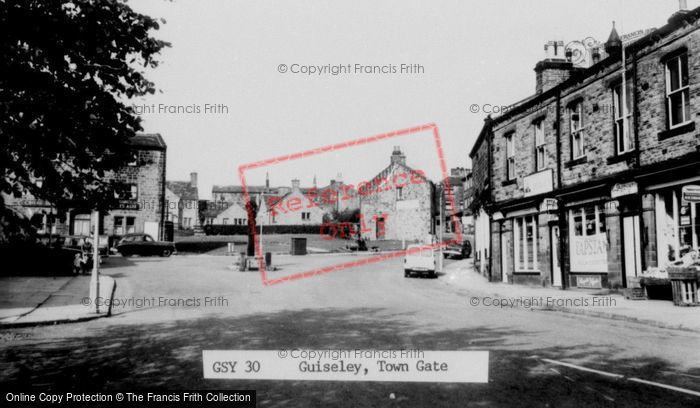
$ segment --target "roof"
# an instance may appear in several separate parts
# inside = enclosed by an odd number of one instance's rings
[[[187,181],[166,181],[166,187],[181,199],[184,200],[198,200],[198,187],[192,187],[191,182]]]
[[[221,213],[228,209],[233,203],[222,202],[210,201],[200,201],[199,208],[200,206],[200,216],[207,218],[215,218]]]
[[[243,193],[243,186],[237,185],[229,185],[223,186],[215,185],[211,188],[213,193]],[[260,192],[265,190],[265,186],[247,186],[248,192]]]
[[[469,155],[474,156],[478,145],[482,143],[483,139],[488,132],[490,125],[494,123],[499,123],[504,121],[528,108],[552,97],[558,93],[596,74],[605,68],[621,63],[620,59],[616,56],[610,56],[588,68],[574,71],[569,79],[555,86],[540,94],[533,95],[515,104],[506,112],[494,118],[487,117],[484,125]],[[688,22],[692,22],[700,17],[700,7],[689,11],[679,12],[673,15],[664,26],[651,32],[645,36],[624,47],[627,54],[633,53],[638,51],[642,48],[659,41],[682,27]]]
[[[129,144],[136,147],[145,149],[150,150],[166,150],[167,146],[164,141],[163,137],[158,133],[154,133],[150,134],[137,134],[129,139]]]

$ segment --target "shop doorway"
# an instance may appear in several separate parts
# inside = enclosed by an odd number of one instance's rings
[[[640,223],[638,215],[623,216],[623,240],[624,262],[625,273],[628,283],[631,278],[635,278],[641,274],[640,233]]]
[[[550,230],[551,247],[552,273],[552,286],[557,287],[562,287],[562,282],[561,269],[559,259],[559,226],[552,226]]]
[[[383,217],[380,217],[376,218],[376,235],[377,239],[384,239],[385,237],[385,218]]]

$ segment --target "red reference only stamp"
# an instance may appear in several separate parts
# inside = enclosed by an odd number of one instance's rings
[[[348,141],[292,154],[246,164],[239,166],[239,175],[249,220],[254,220],[260,211],[273,223],[279,218],[300,214],[302,219],[311,222],[312,214],[319,214],[325,209],[356,208],[358,213],[354,221],[329,220],[325,215],[318,223],[320,236],[325,240],[344,239],[372,240],[395,239],[412,242],[427,241],[426,237],[434,233],[436,227],[434,223],[435,186],[427,177],[424,171],[409,167],[398,148],[392,154],[390,166],[371,179],[352,184],[339,184],[320,189],[315,186],[301,190],[296,194],[264,196],[255,201],[246,182],[246,172],[292,161],[412,135],[417,137],[424,135],[431,137],[437,153],[439,169],[445,193],[446,204],[452,209],[452,214],[445,214],[454,222],[458,221],[457,208],[444,157],[438,129],[435,124],[427,124]],[[269,276],[262,253],[261,239],[256,227],[252,232],[257,261],[264,286],[379,262],[405,256],[406,249],[382,253],[368,254],[358,259],[276,277]],[[461,231],[457,228],[454,238],[439,242],[434,239],[423,244],[421,249],[434,249],[463,241]],[[387,196],[392,203],[387,207]]]

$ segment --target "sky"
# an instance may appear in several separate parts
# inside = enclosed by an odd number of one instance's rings
[[[209,0],[133,0],[128,3],[139,12],[167,20],[153,36],[173,43],[160,54],[161,65],[145,73],[160,92],[130,101],[142,114],[144,131],[161,133],[168,145],[167,180],[188,180],[190,172],[198,172],[200,199],[210,199],[212,185],[240,184],[238,166],[320,147],[431,123],[437,126],[447,167],[470,167],[469,152],[491,106],[509,105],[535,93],[535,64],[544,58],[544,44],[553,39],[568,43],[590,37],[605,42],[615,21],[620,34],[664,25],[671,14],[678,10],[678,0],[468,0],[385,0],[319,1]],[[263,184],[268,174],[272,185],[288,185],[297,177],[303,186],[310,186],[315,175],[320,187],[339,177],[349,183],[370,179],[388,165],[393,146],[400,146],[408,164],[437,181],[440,175],[439,156],[431,131],[427,131],[284,162],[246,172],[247,184]],[[700,0],[687,0],[689,9],[700,7]]]

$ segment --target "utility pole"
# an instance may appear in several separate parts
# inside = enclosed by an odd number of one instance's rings
[[[100,314],[99,301],[100,292],[99,275],[99,215],[99,211],[93,211],[93,223],[92,221],[93,229],[93,240],[92,244],[93,258],[93,263],[90,287],[91,298],[95,307],[95,313]]]
[[[443,240],[443,232],[444,214],[443,210],[444,204],[444,180],[439,190],[440,199],[439,202],[439,230],[438,234],[439,238],[438,237],[439,251],[439,259],[438,263],[440,272],[444,271],[443,270],[444,259],[443,244],[442,246]]]

